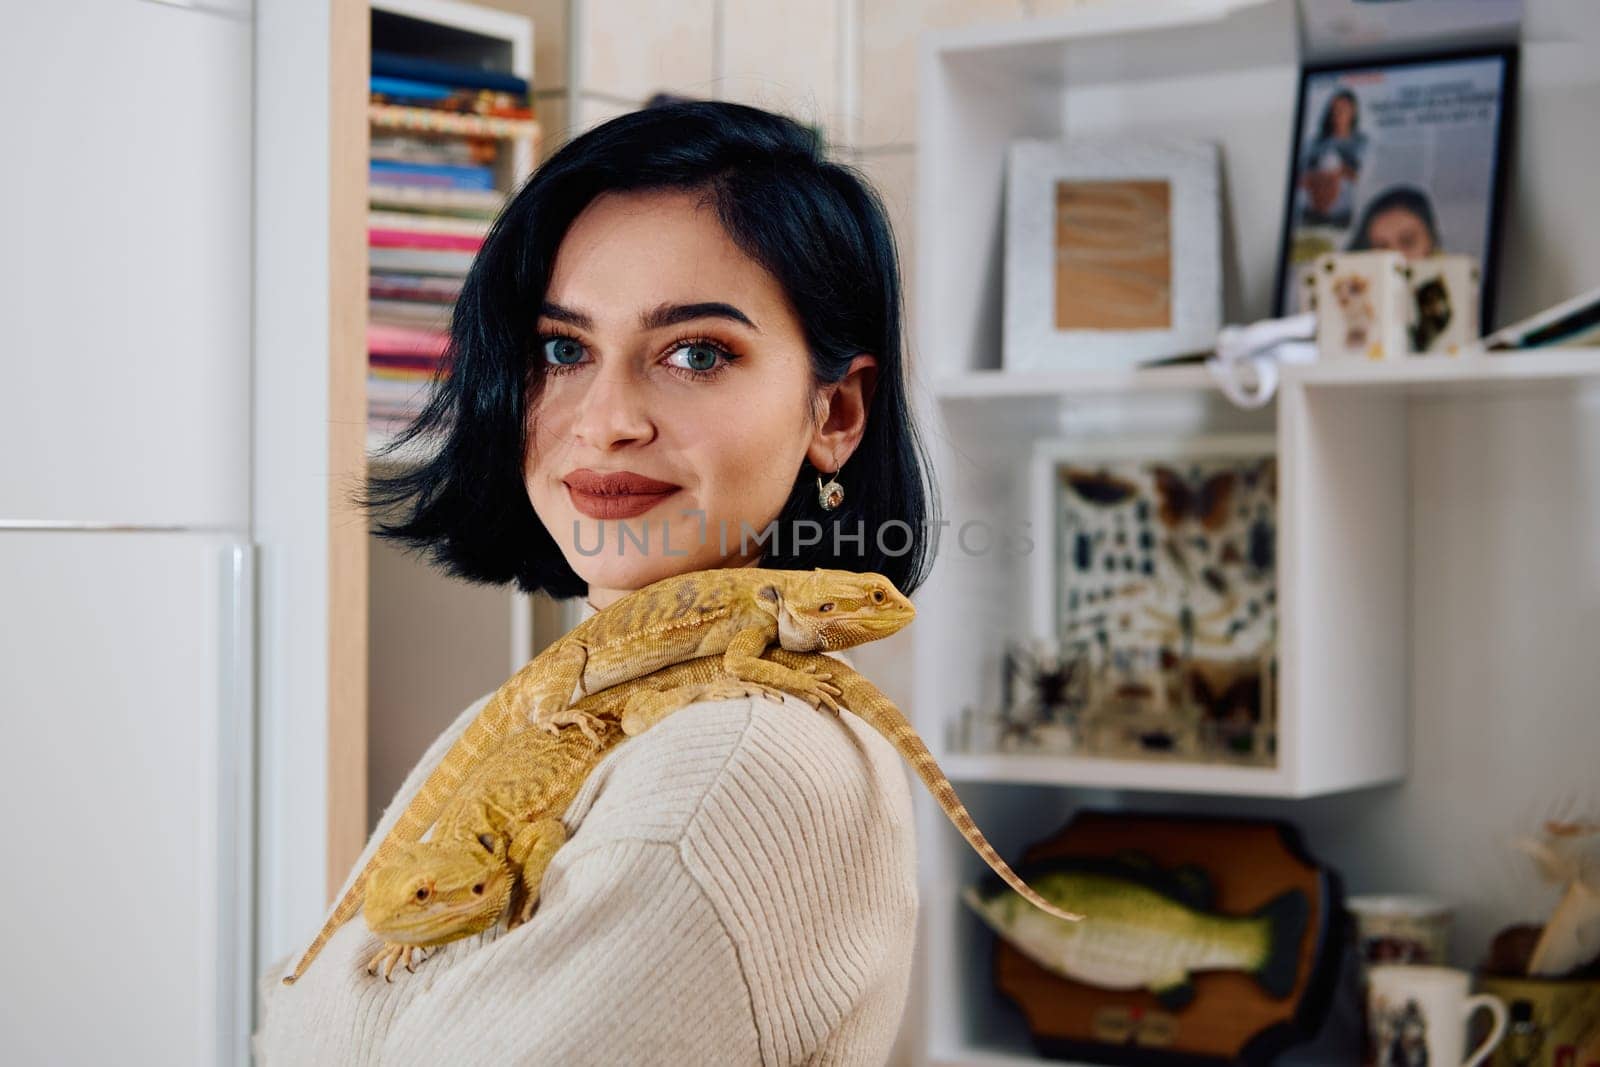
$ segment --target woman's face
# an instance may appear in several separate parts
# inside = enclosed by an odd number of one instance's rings
[[[533,362],[544,367],[543,391],[533,407],[524,475],[529,501],[600,608],[629,590],[689,570],[753,563],[762,553],[758,540],[786,502],[804,458],[830,472],[843,463],[859,439],[864,417],[862,386],[870,385],[873,357],[859,354],[845,382],[816,389],[803,330],[777,280],[736,246],[696,193],[676,190],[601,194],[576,218],[561,242],[537,325]],[[625,473],[652,480],[651,486],[594,484],[597,478]],[[748,527],[745,545],[740,544],[741,522]]]
[[[1435,249],[1426,223],[1411,210],[1401,207],[1394,207],[1379,213],[1370,220],[1368,226],[1368,243],[1371,248],[1401,252],[1408,260],[1430,255]]]

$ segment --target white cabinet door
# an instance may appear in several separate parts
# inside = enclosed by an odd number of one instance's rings
[[[8,10],[0,37],[0,99],[8,100],[0,162],[0,462],[0,519],[86,520],[149,524],[244,526],[249,502],[252,107],[252,28],[246,17],[135,0],[51,0]]]
[[[0,941],[9,962],[0,1005],[0,1062],[15,1064],[211,1065],[244,1063],[249,1011],[251,584],[250,548],[221,537],[189,533],[0,531],[0,809],[6,813],[4,877],[0,877]]]

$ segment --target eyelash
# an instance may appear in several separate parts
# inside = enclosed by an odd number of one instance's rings
[[[666,350],[671,353],[689,345],[700,345],[716,350],[724,360],[711,370],[699,371],[673,365],[668,365],[668,370],[691,381],[703,382],[717,378],[735,362],[742,357],[717,340],[700,336],[687,336],[674,341]],[[581,338],[565,330],[555,329],[542,334],[538,338],[540,358],[544,360],[543,347],[550,339],[563,338],[582,344]],[[584,364],[564,364],[552,363],[545,360],[543,364],[545,374],[557,376],[573,372]]]

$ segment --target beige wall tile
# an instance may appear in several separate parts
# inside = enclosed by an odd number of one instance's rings
[[[717,97],[777,111],[822,129],[831,146],[848,142],[850,125],[838,98],[841,76],[839,0],[723,0],[720,55],[723,64],[716,77]]]
[[[535,162],[536,166],[541,164],[563,144],[570,139],[567,102],[565,92],[554,92],[547,95],[536,94],[534,100],[535,113],[541,124],[543,138]]]
[[[905,309],[904,329],[910,358],[914,360],[917,347],[915,332],[916,313],[915,302],[915,199],[916,151],[898,147],[890,150],[870,149],[862,151],[855,165],[867,178],[885,202],[894,232],[901,265],[901,279]]]
[[[943,28],[1023,17],[1025,10],[1024,0],[859,0],[861,16],[860,49],[861,145],[868,147],[910,143],[916,140],[916,87],[919,35],[923,29]]]
[[[583,91],[615,98],[643,101],[659,89],[697,97],[710,97],[714,75],[715,0],[580,0],[572,16],[578,20],[579,60],[576,70]]]
[[[633,103],[623,103],[604,98],[598,98],[585,95],[580,97],[578,104],[578,114],[570,123],[570,135],[575,136],[606,120],[637,109],[641,105]]]
[[[534,22],[534,90],[562,88],[568,84],[567,40],[567,10],[569,0],[525,0]]]

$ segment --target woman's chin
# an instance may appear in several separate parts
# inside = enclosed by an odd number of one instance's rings
[[[604,559],[579,556],[573,563],[573,568],[588,584],[590,590],[632,591],[657,581],[693,570],[715,566],[715,561],[699,562],[694,556],[684,555],[665,556],[655,549],[650,555],[636,554]]]

